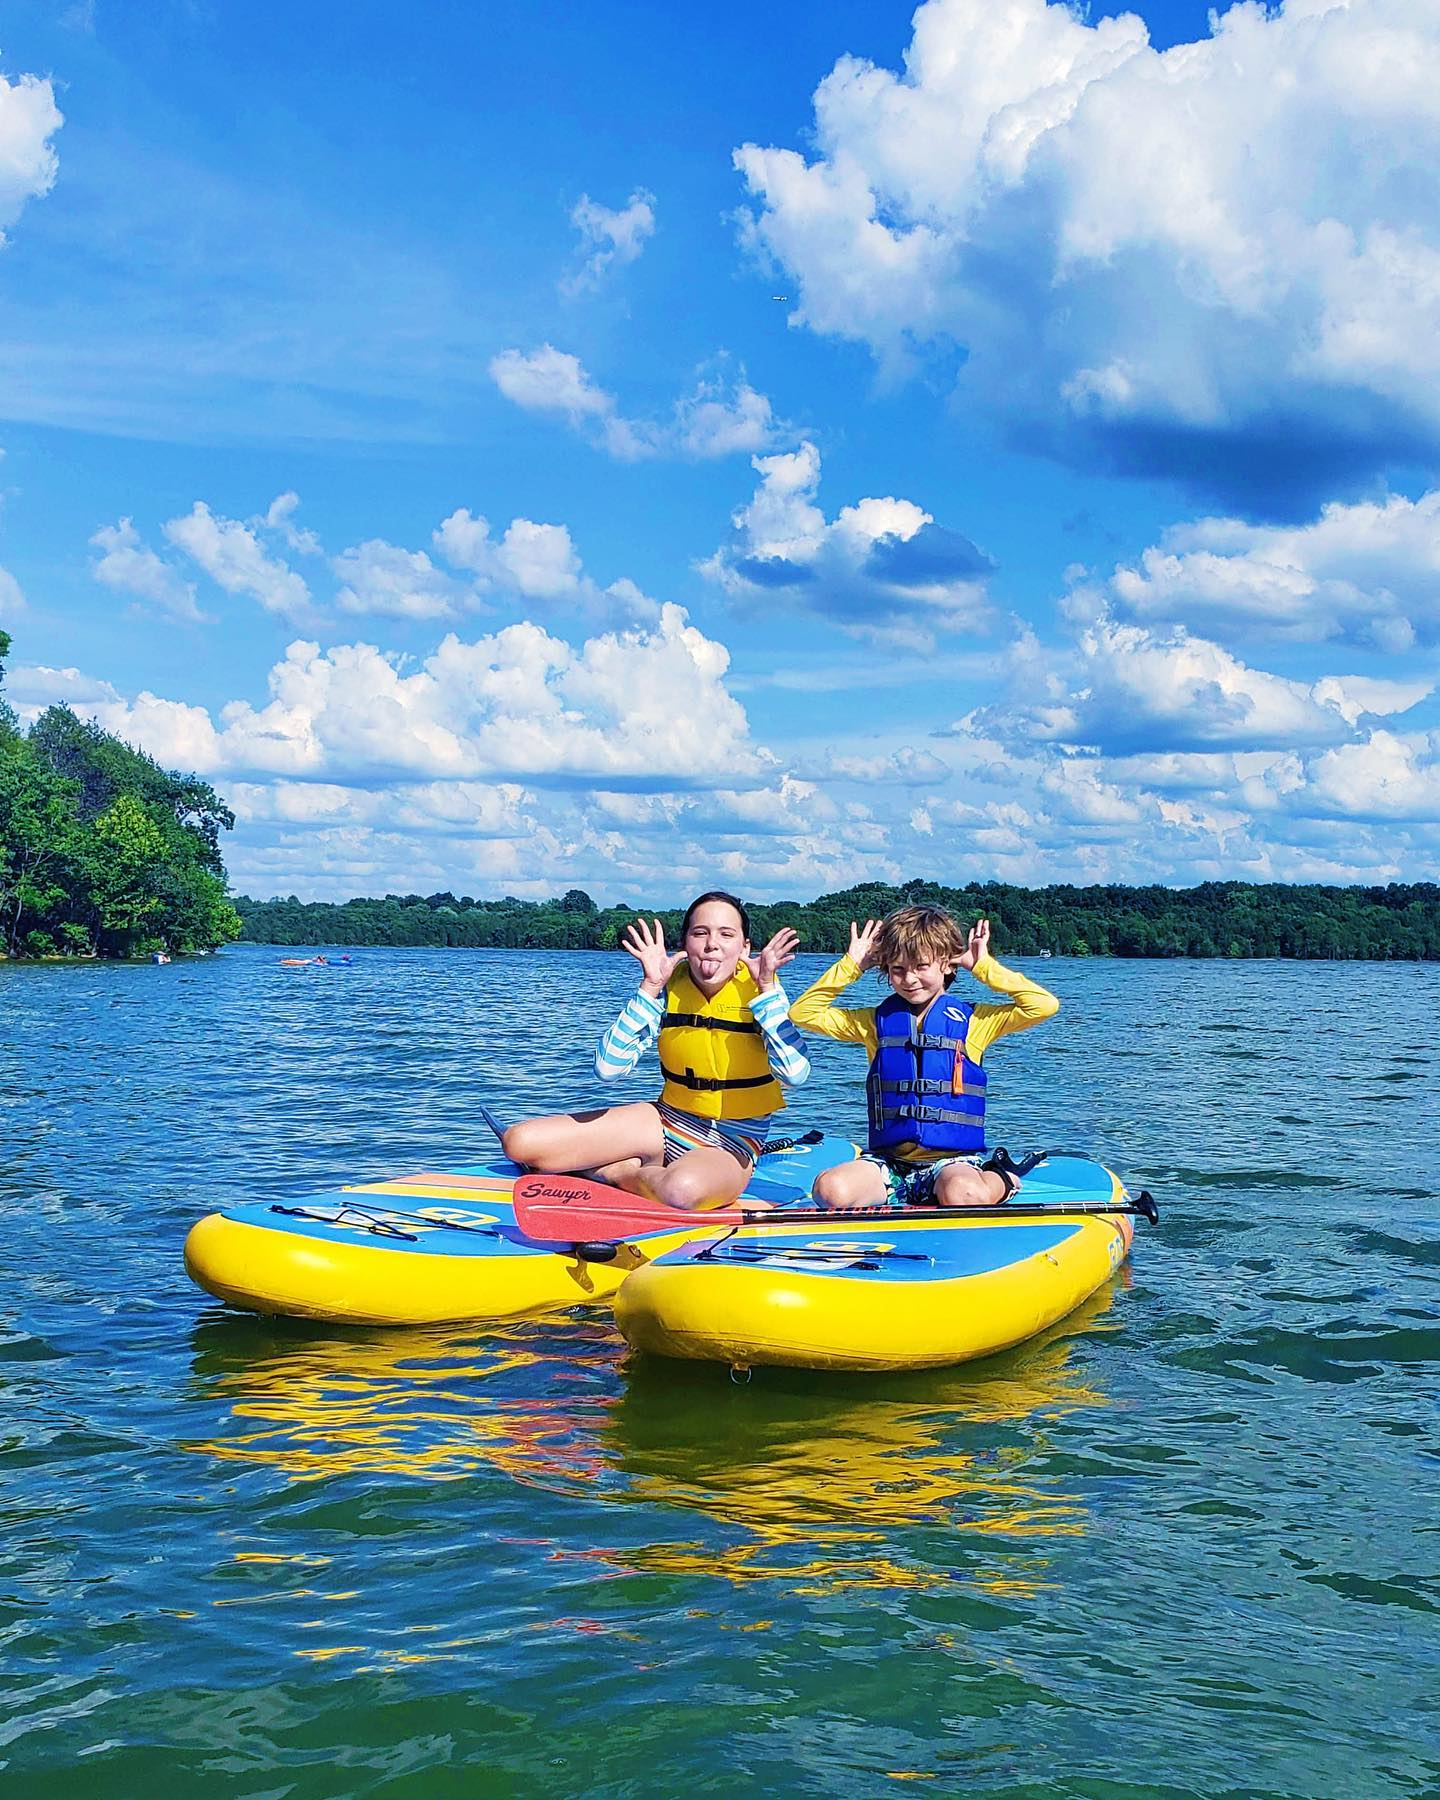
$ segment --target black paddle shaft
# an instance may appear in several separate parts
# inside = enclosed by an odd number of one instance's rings
[[[759,1211],[740,1209],[744,1224],[810,1222],[827,1222],[838,1227],[848,1220],[876,1221],[910,1219],[949,1220],[1010,1216],[1042,1217],[1138,1216],[1153,1224],[1159,1224],[1158,1206],[1148,1191],[1143,1191],[1130,1203],[1091,1202],[1057,1203],[1004,1201],[993,1206],[955,1207],[919,1206],[842,1209],[793,1209],[781,1207]]]
[[[898,1222],[914,1219],[955,1224],[967,1218],[990,1221],[1002,1216],[1042,1219],[1055,1218],[1136,1216],[1158,1225],[1160,1212],[1152,1196],[1143,1190],[1132,1203],[1002,1203],[992,1207],[923,1207],[809,1210],[778,1208],[761,1211],[742,1211],[740,1218],[713,1218],[713,1228],[732,1234],[744,1226],[824,1225],[841,1232],[849,1222]],[[631,1241],[660,1222],[631,1219],[625,1226],[580,1209],[575,1209],[590,1233],[586,1240],[574,1239],[564,1232],[547,1230],[536,1234],[541,1241],[567,1243],[583,1261],[612,1261],[614,1245]],[[705,1214],[687,1214],[676,1211],[676,1222],[704,1220]]]

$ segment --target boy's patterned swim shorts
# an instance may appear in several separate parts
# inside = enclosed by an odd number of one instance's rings
[[[983,1159],[984,1152],[973,1155],[950,1156],[923,1163],[890,1160],[881,1155],[866,1152],[861,1159],[880,1168],[886,1184],[886,1204],[897,1206],[924,1206],[934,1204],[934,1190],[937,1177],[942,1170],[955,1163],[979,1164]]]

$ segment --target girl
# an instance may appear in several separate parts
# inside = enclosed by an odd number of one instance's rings
[[[595,1069],[601,1080],[612,1080],[632,1070],[651,1039],[656,1037],[664,1083],[659,1099],[588,1112],[548,1116],[511,1126],[503,1136],[509,1157],[542,1172],[592,1170],[596,1177],[687,1211],[728,1204],[740,1195],[763,1147],[771,1116],[785,1104],[778,1080],[798,1086],[810,1069],[776,972],[795,955],[799,937],[790,929],[778,931],[757,957],[749,952],[749,915],[735,896],[713,890],[692,902],[683,919],[681,951],[667,951],[660,922],[639,920],[625,931],[622,946],[643,968],[640,987],[596,1046]]]

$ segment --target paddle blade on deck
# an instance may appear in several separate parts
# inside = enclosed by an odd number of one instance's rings
[[[681,1229],[699,1224],[728,1228],[745,1222],[746,1215],[734,1207],[696,1213],[690,1212],[583,1177],[559,1174],[528,1174],[517,1180],[512,1194],[516,1224],[526,1236],[539,1241],[570,1243],[612,1240],[629,1235]]]

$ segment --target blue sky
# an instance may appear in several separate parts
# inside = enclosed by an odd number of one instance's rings
[[[1422,0],[1234,7],[1213,26],[1197,5],[1074,14],[1036,0],[727,7],[329,4],[12,4],[0,41],[0,620],[15,638],[8,690],[25,715],[60,698],[230,796],[240,820],[226,850],[237,890],[322,897],[399,890],[547,894],[579,883],[600,898],[659,904],[720,880],[758,897],[804,896],[859,880],[1434,880],[1440,860],[1440,481],[1440,105],[1432,80],[1440,28]]]

